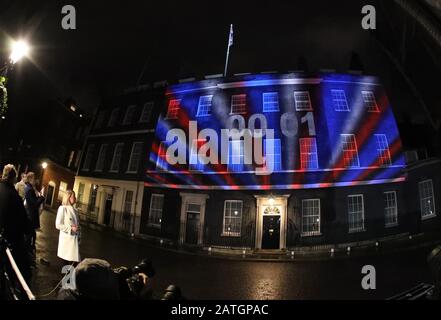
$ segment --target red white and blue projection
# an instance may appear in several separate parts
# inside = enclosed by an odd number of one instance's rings
[[[375,77],[330,74],[307,77],[300,75],[272,75],[250,75],[227,80],[219,79],[173,85],[167,89],[164,109],[158,120],[146,175],[146,186],[186,189],[270,190],[277,189],[305,189],[399,182],[405,179],[402,171],[405,165],[398,128],[387,96]],[[235,129],[239,132],[251,132],[252,136],[231,137],[227,134],[229,129]],[[264,162],[259,158],[259,154],[264,156]]]

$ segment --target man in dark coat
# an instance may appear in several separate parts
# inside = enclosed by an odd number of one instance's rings
[[[40,205],[44,202],[45,198],[41,196],[37,196],[34,186],[35,186],[35,175],[32,171],[27,174],[27,180],[26,184],[25,193],[26,209],[33,228],[33,231],[31,236],[30,245],[33,250],[35,250],[36,234],[36,230],[40,228],[40,220],[39,211]]]
[[[30,280],[31,273],[29,257],[27,247],[25,241],[25,236],[31,234],[31,226],[26,213],[22,200],[14,186],[17,174],[14,165],[6,165],[3,170],[3,173],[0,182],[0,231],[8,242],[12,250],[12,254],[22,274],[26,281]]]

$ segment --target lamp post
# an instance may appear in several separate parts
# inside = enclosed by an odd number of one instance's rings
[[[7,90],[6,86],[7,82],[8,71],[19,61],[24,57],[28,56],[30,50],[29,46],[25,40],[20,40],[16,41],[13,41],[11,45],[11,53],[8,60],[0,70],[0,121],[6,120],[7,105],[8,99]]]
[[[45,172],[45,170],[48,166],[48,163],[46,162],[42,162],[41,166],[42,168],[42,173],[40,181],[40,187],[43,188],[44,188],[43,183],[44,176]]]

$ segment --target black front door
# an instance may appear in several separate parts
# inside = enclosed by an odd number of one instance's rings
[[[187,212],[186,234],[186,243],[189,244],[198,245],[199,230],[200,213],[195,213]]]
[[[52,206],[52,203],[54,191],[54,187],[52,185],[48,185],[47,193],[46,197],[45,204],[49,206]]]
[[[104,224],[108,226],[109,226],[111,219],[112,209],[113,195],[109,194],[106,195],[105,209],[104,214],[105,212],[104,219]]]
[[[280,249],[280,226],[281,216],[264,216],[263,219],[262,245],[262,249]]]

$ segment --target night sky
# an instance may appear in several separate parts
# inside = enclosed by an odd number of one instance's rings
[[[370,34],[360,27],[361,7],[369,1],[348,0],[334,1],[174,1],[65,1],[32,1],[2,0],[0,15],[1,54],[5,58],[7,37],[27,37],[33,46],[31,61],[22,61],[15,69],[11,77],[11,103],[19,107],[37,106],[50,98],[65,99],[72,96],[85,110],[93,110],[104,97],[136,84],[144,66],[145,70],[141,83],[166,79],[172,81],[182,78],[222,73],[223,69],[230,23],[234,23],[234,45],[231,52],[230,73],[297,70],[299,57],[305,56],[311,70],[326,69],[347,70],[352,52],[358,52],[369,69],[374,71],[378,66],[378,58],[372,52]],[[61,25],[61,8],[68,3],[74,5],[77,12],[77,30],[62,30]]]

